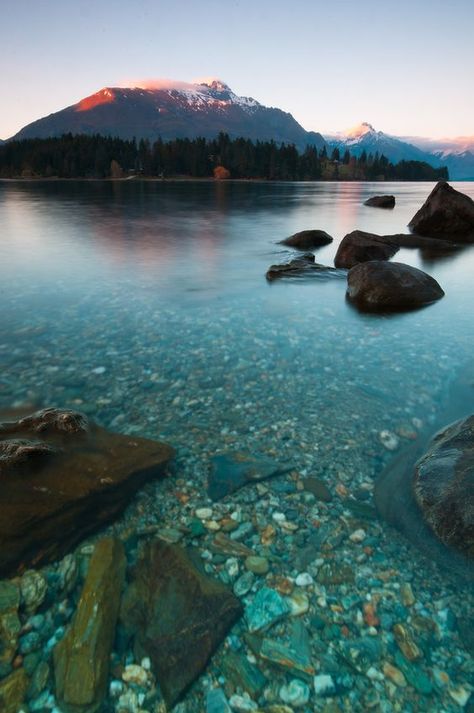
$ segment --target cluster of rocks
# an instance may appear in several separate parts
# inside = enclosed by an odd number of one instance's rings
[[[436,280],[419,269],[401,263],[387,262],[403,247],[413,247],[443,251],[453,249],[459,242],[474,242],[474,203],[471,198],[455,190],[445,182],[439,182],[409,225],[414,234],[378,235],[357,230],[346,235],[339,245],[334,262],[336,269],[315,263],[314,255],[310,253],[282,264],[270,266],[266,276],[269,282],[281,277],[342,276],[347,275],[347,299],[364,311],[394,311],[415,309],[433,303],[444,296],[444,292]],[[285,245],[299,249],[306,250],[328,244],[333,239],[326,232],[317,230],[305,230],[281,242]],[[395,198],[391,196],[374,196],[364,203],[369,206],[391,208],[395,207]]]
[[[387,560],[376,548],[381,529],[370,503],[371,483],[354,500],[341,482],[332,491],[322,479],[296,471],[291,463],[239,451],[226,451],[211,458],[206,498],[199,483],[177,479],[172,485],[175,504],[158,527],[124,530],[80,547],[59,563],[0,582],[0,700],[4,713],[59,711],[95,713],[108,701],[118,713],[163,713],[168,710],[214,713],[257,711],[276,713],[314,710],[339,711],[337,700],[342,697],[356,710],[379,708],[391,713],[402,690],[412,690],[414,710],[429,711],[433,694],[443,697],[445,707],[466,706],[472,689],[457,682],[459,658],[447,667],[446,659],[454,638],[461,636],[466,648],[472,647],[469,620],[457,620],[443,599],[418,598],[410,581],[399,582],[401,574],[387,567]],[[461,500],[463,487],[470,487],[470,461],[464,454],[451,460],[462,464],[455,476]],[[48,410],[48,423],[69,422],[95,427],[79,414]],[[453,435],[459,448],[472,449],[471,419]],[[466,528],[461,537],[449,539],[449,546],[467,539],[472,525],[467,504],[457,520]],[[433,461],[429,454],[416,468],[416,482],[422,481],[425,494],[429,477],[422,464]],[[191,707],[180,707],[181,698],[201,675],[199,689],[194,689]],[[34,464],[37,480],[41,484],[42,465]],[[453,489],[445,474],[443,483],[451,498]],[[426,517],[433,527],[432,509]],[[334,521],[333,506],[341,516]],[[447,538],[441,523],[440,538]]]

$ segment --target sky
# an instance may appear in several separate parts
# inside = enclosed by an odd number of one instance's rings
[[[474,2],[470,0],[353,0],[74,0],[0,0],[0,19],[2,60],[0,66],[0,138],[8,138],[29,122],[70,105],[106,86],[117,86],[133,79],[164,78],[189,81],[205,76],[221,77],[237,95],[252,96],[263,104],[291,112],[305,129],[333,133],[368,120],[376,129],[402,136],[453,137],[474,135]]]

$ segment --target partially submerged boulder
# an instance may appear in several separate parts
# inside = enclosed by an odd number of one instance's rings
[[[370,207],[376,207],[388,209],[391,209],[395,207],[395,196],[391,195],[379,195],[368,198],[363,204]]]
[[[133,637],[135,653],[138,661],[145,655],[151,659],[152,668],[160,685],[167,706],[170,710],[187,689],[205,668],[210,657],[242,612],[240,601],[220,581],[212,579],[203,573],[199,559],[178,546],[157,540],[146,544],[136,567],[134,579],[124,595],[121,617],[127,634]]]
[[[348,299],[362,309],[370,311],[394,311],[415,309],[429,304],[444,296],[444,292],[436,280],[429,275],[418,269],[404,264],[381,261],[371,261],[358,264],[349,271],[347,278],[348,282],[347,295]]]
[[[345,277],[345,273],[337,269],[316,263],[314,254],[310,253],[306,253],[286,263],[271,265],[266,274],[267,281],[272,281],[279,278],[286,277],[296,278],[305,277]]]
[[[461,242],[474,242],[474,201],[468,196],[454,189],[446,182],[439,182],[435,187],[423,205],[409,223],[409,228],[415,233],[435,237],[441,237]]]
[[[291,236],[279,242],[288,246],[303,250],[308,250],[324,246],[331,243],[334,239],[328,233],[322,230],[313,229],[315,230],[304,230],[294,234]]]
[[[54,664],[56,687],[56,696],[62,710],[68,713],[94,713],[100,709],[107,690],[111,654],[125,573],[126,560],[122,543],[114,538],[104,538],[96,544],[89,566],[87,575],[74,618],[64,637],[54,649]]]
[[[167,444],[140,438],[111,433],[89,421],[86,416],[74,411],[55,409],[44,409],[24,418],[0,423],[0,578],[22,571],[31,565],[35,567],[63,556],[82,539],[118,515],[129,503],[132,496],[149,479],[163,474],[165,466],[175,453]]]
[[[342,268],[349,269],[360,263],[373,260],[387,260],[393,256],[399,249],[397,245],[384,239],[380,240],[377,235],[358,230],[355,230],[344,237],[339,246],[334,261],[336,268]]]
[[[426,522],[442,543],[459,551],[468,557],[474,559],[474,414],[446,427],[434,437],[427,451],[416,464],[413,479],[413,491],[418,505]]]

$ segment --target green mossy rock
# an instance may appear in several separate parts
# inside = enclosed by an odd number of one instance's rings
[[[114,538],[104,538],[97,543],[91,559],[87,576],[74,618],[64,637],[54,649],[54,667],[56,683],[56,695],[60,708],[67,713],[95,713],[100,707],[106,693],[109,670],[110,656],[114,637],[125,573],[126,560],[122,543]]]

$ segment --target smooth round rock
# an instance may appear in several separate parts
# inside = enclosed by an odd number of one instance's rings
[[[255,574],[260,575],[265,575],[269,570],[269,562],[265,557],[257,556],[247,556],[244,563],[247,570]]]
[[[362,309],[369,311],[398,311],[414,309],[430,304],[444,296],[444,292],[435,279],[419,269],[400,263],[373,260],[355,265],[349,272],[347,278],[348,283],[347,294],[348,299]]]

